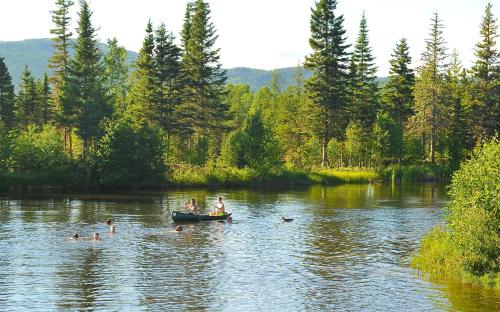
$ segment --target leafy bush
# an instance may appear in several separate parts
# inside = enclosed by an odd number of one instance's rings
[[[69,173],[69,161],[64,151],[62,139],[60,134],[55,127],[51,125],[47,125],[42,128],[33,125],[29,125],[27,130],[20,132],[13,142],[9,162],[9,166],[14,177],[15,184],[25,185],[36,185],[59,184],[64,182],[68,177]]]
[[[414,263],[430,273],[439,272],[448,278],[459,280],[466,283],[483,284],[495,287],[500,287],[500,201],[498,200],[500,192],[500,144],[495,140],[484,145],[481,149],[477,151],[472,159],[463,164],[453,177],[449,193],[452,202],[447,206],[446,227],[442,230],[435,230],[426,236],[419,255],[415,258]],[[453,253],[453,257],[447,256]]]
[[[105,134],[99,142],[97,154],[98,164],[98,172],[101,185],[107,187],[124,187],[139,188],[147,186],[160,186],[164,180],[165,165],[162,157],[163,155],[161,140],[161,136],[158,130],[151,127],[144,123],[137,125],[133,125],[125,119],[109,122],[104,126]]]

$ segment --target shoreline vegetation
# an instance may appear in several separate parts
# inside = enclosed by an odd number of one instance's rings
[[[412,260],[412,266],[426,273],[432,278],[443,279],[460,284],[465,284],[500,289],[500,203],[499,199],[500,189],[500,144],[498,140],[492,140],[476,150],[472,159],[462,164],[459,170],[454,173],[449,190],[450,201],[445,208],[445,223],[434,227],[422,240],[420,249]]]
[[[0,192],[42,190],[68,190],[83,189],[103,191],[117,189],[164,189],[180,187],[283,187],[317,185],[359,184],[376,183],[393,183],[398,184],[431,182],[436,183],[448,183],[450,174],[448,168],[439,166],[421,165],[403,165],[393,166],[381,169],[369,168],[312,169],[307,171],[303,170],[281,168],[264,174],[245,168],[241,169],[228,167],[216,167],[212,168],[184,165],[180,165],[175,168],[168,170],[167,178],[157,184],[144,184],[139,182],[135,185],[132,183],[116,187],[112,186],[103,187],[96,181],[85,180],[78,176],[77,170],[68,168],[64,171],[42,174],[8,175],[0,173]]]

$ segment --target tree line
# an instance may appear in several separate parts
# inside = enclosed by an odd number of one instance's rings
[[[304,79],[303,69],[299,64],[295,74],[295,85],[282,90],[279,77],[275,72],[271,84],[253,93],[247,85],[226,85],[226,73],[220,63],[220,50],[215,47],[217,36],[208,2],[193,0],[187,3],[182,30],[178,38],[162,24],[155,27],[150,20],[147,24],[141,50],[130,74],[125,50],[116,39],[108,40],[109,50],[105,55],[99,50],[88,1],[79,1],[78,25],[75,39],[70,29],[72,0],[56,0],[52,16],[54,26],[51,32],[55,51],[49,63],[50,74],[39,80],[34,79],[26,66],[16,95],[8,70],[0,56],[0,172],[36,174],[51,159],[65,159],[66,165],[86,178],[111,186],[131,180],[161,181],[167,170],[174,170],[183,164],[200,166],[249,168],[263,174],[282,168],[309,169],[319,167],[370,167],[409,163],[436,163],[456,168],[463,158],[468,157],[475,146],[498,133],[500,118],[500,74],[499,53],[496,47],[497,22],[492,13],[492,5],[488,3],[481,21],[480,39],[475,48],[475,64],[470,70],[463,67],[455,50],[449,56],[444,37],[444,28],[437,12],[432,16],[425,48],[418,67],[414,69],[406,38],[398,41],[391,55],[388,81],[381,86],[377,81],[375,60],[370,44],[367,16],[362,14],[357,38],[353,46],[347,43],[343,16],[336,13],[337,0],[317,0],[311,10],[309,42],[313,52],[305,58],[304,67],[313,73],[309,79]],[[74,55],[68,52],[72,44]]]

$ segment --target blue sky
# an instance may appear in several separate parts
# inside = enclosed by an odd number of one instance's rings
[[[242,66],[266,69],[295,66],[311,51],[308,45],[310,8],[314,5],[314,0],[210,0],[213,20],[218,30],[219,39],[217,44],[221,49],[221,59],[223,66],[228,68]],[[438,11],[445,26],[444,34],[450,53],[453,48],[458,49],[462,62],[469,67],[474,57],[473,47],[479,38],[479,25],[488,0],[339,0],[338,12],[344,14],[349,43],[353,43],[357,35],[360,17],[364,9],[368,21],[369,37],[379,70],[379,76],[386,76],[388,71],[388,61],[396,42],[402,37],[407,37],[416,66],[422,52],[433,12]],[[144,34],[144,27],[150,17],[156,26],[162,21],[177,35],[181,29],[186,0],[91,0],[90,4],[94,12],[94,23],[99,29],[98,37],[102,41],[116,36],[121,44],[130,50],[139,51]],[[0,5],[0,41],[19,40],[33,38],[49,37],[49,30],[52,26],[49,12],[54,6],[54,0],[1,0]],[[492,1],[494,17],[500,17],[500,0]],[[73,13],[75,23],[77,6]]]

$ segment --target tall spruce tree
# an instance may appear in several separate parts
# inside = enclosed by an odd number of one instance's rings
[[[48,75],[45,73],[42,79],[36,81],[37,105],[39,109],[39,122],[42,124],[48,124],[53,118],[53,108],[50,99],[51,92],[50,88]]]
[[[154,54],[155,42],[152,22],[149,19],[146,29],[146,34],[138,57],[134,65],[135,70],[132,74],[131,90],[129,96],[129,113],[133,116],[135,120],[153,122],[154,106],[154,93],[157,84],[155,78],[156,78]]]
[[[165,131],[167,138],[167,158],[168,156],[169,145],[171,133],[178,132],[178,119],[177,115],[179,105],[181,101],[181,93],[182,85],[180,59],[181,49],[174,44],[174,35],[166,29],[163,23],[157,28],[155,39],[155,68],[156,80],[154,114],[157,122]]]
[[[481,41],[477,43],[475,53],[476,59],[475,64],[472,69],[474,79],[475,99],[473,106],[475,125],[475,133],[477,140],[482,141],[484,138],[493,136],[496,133],[500,132],[500,92],[498,91],[500,87],[500,57],[499,52],[496,47],[497,29],[498,27],[496,18],[492,15],[492,6],[489,2],[486,7],[485,13],[482,19],[480,33]]]
[[[127,56],[127,52],[125,48],[118,45],[118,39],[114,38],[109,40],[108,41],[109,52],[104,57],[104,82],[106,91],[108,96],[114,104],[115,112],[122,114],[126,110],[125,100],[129,89],[128,78],[128,66],[126,62]]]
[[[108,102],[104,86],[104,71],[100,52],[96,38],[96,32],[91,23],[92,12],[89,7],[87,1],[83,0],[80,3],[79,19],[77,31],[78,35],[75,46],[75,57],[71,60],[69,68],[69,76],[64,101],[66,103],[76,104],[77,108],[75,118],[75,123],[77,127],[77,132],[83,141],[83,155],[86,155],[90,147],[94,147],[96,140],[102,136],[103,132],[99,125],[102,120],[111,115],[112,109]]]
[[[422,64],[419,70],[419,77],[415,86],[415,115],[411,116],[410,128],[413,133],[422,135],[422,155],[425,159],[427,139],[431,164],[435,162],[436,142],[439,132],[446,130],[449,113],[449,107],[446,96],[445,87],[446,52],[445,43],[442,33],[443,26],[440,21],[437,13],[435,13],[431,20],[431,31],[427,40],[426,38],[426,48],[422,55]]]
[[[306,81],[306,90],[311,101],[318,109],[313,119],[317,136],[321,139],[322,153],[322,167],[328,163],[327,150],[328,143],[332,137],[339,137],[343,135],[343,129],[346,123],[344,114],[347,92],[347,74],[348,54],[347,50],[349,46],[346,42],[343,15],[336,16],[335,12],[337,4],[337,0],[318,0],[312,10],[310,23],[311,35],[309,43],[313,51],[306,59],[304,66],[312,72],[312,76]]]
[[[193,131],[199,131],[202,136],[207,135],[210,131],[218,133],[226,127],[226,123],[229,118],[229,106],[224,102],[226,76],[226,72],[220,64],[220,49],[214,48],[217,39],[216,30],[210,16],[211,12],[209,4],[202,0],[187,3],[186,16],[181,38],[183,51],[181,64],[184,78],[184,88],[183,111],[192,113],[183,115],[184,123],[194,125]]]
[[[378,107],[378,88],[376,80],[376,72],[377,68],[374,62],[374,58],[372,54],[372,50],[369,44],[367,22],[363,11],[360,23],[359,33],[352,56],[349,76],[351,80],[349,93],[351,102],[349,106],[350,117],[359,121],[366,133],[370,131],[376,116]]]
[[[413,92],[415,81],[415,77],[413,69],[410,68],[412,60],[409,51],[409,47],[405,38],[402,38],[397,44],[391,57],[388,81],[384,86],[382,98],[385,110],[389,112],[392,118],[398,123],[400,128],[404,130],[404,125],[408,118],[413,112],[414,97]]]
[[[4,61],[4,57],[0,57],[0,122],[8,129],[12,129],[15,125],[15,120],[14,87],[12,83],[12,79],[7,67]]]
[[[71,36],[73,35],[69,28],[70,26],[71,19],[69,10],[74,3],[72,0],[55,0],[56,9],[51,11],[52,15],[52,21],[54,24],[54,28],[50,30],[50,33],[55,36],[52,38],[54,50],[53,54],[49,61],[48,67],[52,70],[52,74],[49,78],[52,88],[51,98],[52,104],[58,110],[59,116],[59,121],[63,127],[66,127],[70,116],[63,115],[66,110],[61,109],[61,94],[64,82],[68,73],[69,60],[70,58],[69,49],[71,45]]]
[[[22,74],[21,79],[19,86],[19,90],[16,101],[16,108],[17,118],[21,127],[24,129],[27,129],[28,125],[36,123],[37,111],[37,101],[36,84],[31,72],[27,66],[25,66]]]
[[[449,123],[448,148],[449,149],[450,163],[452,169],[456,170],[465,155],[465,150],[467,146],[467,140],[469,136],[468,129],[468,124],[466,118],[466,111],[464,103],[466,99],[466,87],[468,82],[461,64],[457,50],[452,51],[449,67],[446,76],[448,97],[451,101],[451,115]]]

